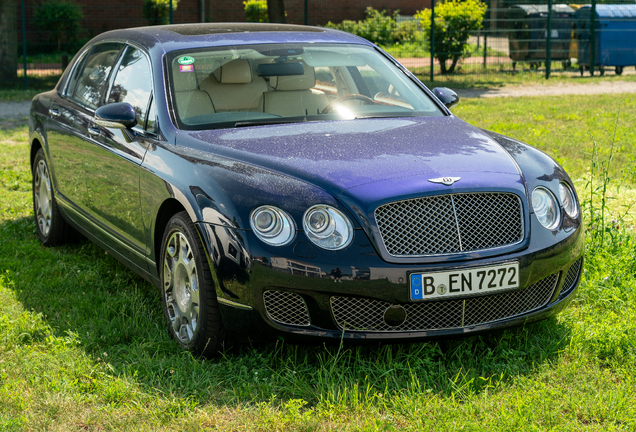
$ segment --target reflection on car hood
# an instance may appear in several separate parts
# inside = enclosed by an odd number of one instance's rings
[[[480,130],[453,116],[441,117],[387,118],[320,122],[310,122],[231,129],[183,132],[196,140],[187,144],[198,148],[245,161],[297,177],[315,184],[336,195],[354,187],[387,180],[396,184],[415,177],[430,179],[434,178],[460,176],[472,172],[473,182],[477,176],[487,182],[495,173],[502,174],[510,180],[520,180],[518,169],[511,158],[500,145]]]

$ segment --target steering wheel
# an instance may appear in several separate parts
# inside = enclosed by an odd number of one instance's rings
[[[330,103],[323,109],[322,114],[326,114],[330,112],[334,109],[335,105],[351,100],[358,100],[363,101],[363,105],[368,105],[375,104],[374,100],[364,95],[360,94],[350,94],[339,97]]]

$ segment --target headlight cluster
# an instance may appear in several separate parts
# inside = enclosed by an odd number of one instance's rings
[[[535,188],[532,194],[532,205],[536,216],[540,223],[547,229],[552,230],[556,228],[560,221],[560,210],[559,205],[554,195],[547,188],[539,186]],[[559,198],[563,209],[567,215],[573,219],[578,216],[578,205],[573,192],[567,184],[563,182],[559,184]]]
[[[295,226],[292,218],[284,211],[275,206],[261,206],[253,210],[251,214],[250,221],[251,226],[257,236],[266,243],[276,246],[282,246],[291,242],[295,234]]]
[[[578,206],[573,192],[568,185],[564,183],[559,183],[559,192],[560,198],[564,211],[574,220],[578,215]]]
[[[326,205],[315,205],[308,209],[303,216],[303,227],[308,238],[316,245],[327,250],[337,250],[342,249],[349,245],[353,237],[353,229],[351,223],[345,215],[336,208]],[[253,210],[250,217],[250,225],[257,236],[266,243],[275,246],[283,246],[290,243],[293,239],[295,234],[295,225],[292,218],[284,211],[274,206],[264,205]]]
[[[306,211],[303,218],[303,225],[307,235],[312,242],[323,249],[332,250],[338,250],[344,248],[351,242],[353,233],[352,226],[347,217],[338,210],[332,207],[325,205],[316,205]]]

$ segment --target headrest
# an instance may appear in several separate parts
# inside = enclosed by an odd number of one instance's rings
[[[198,83],[196,77],[196,72],[193,64],[184,66],[179,64],[175,62],[173,65],[173,73],[174,91],[179,92],[197,90],[198,88]]]
[[[294,90],[308,90],[315,86],[316,82],[314,68],[306,65],[304,66],[305,73],[302,75],[296,75],[272,77],[270,79],[270,85],[277,90],[289,91]]]
[[[214,71],[214,75],[219,83],[230,84],[243,84],[252,82],[252,71],[249,62],[245,59],[238,59],[229,62]]]

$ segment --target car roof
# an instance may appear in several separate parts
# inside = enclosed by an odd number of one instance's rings
[[[199,24],[184,24],[160,26],[154,26],[115,30],[104,33],[95,38],[93,42],[105,39],[122,39],[134,41],[150,50],[158,44],[162,45],[165,52],[182,49],[188,49],[204,47],[274,43],[351,43],[373,45],[366,40],[348,33],[332,29],[288,24],[244,23],[203,23]]]

